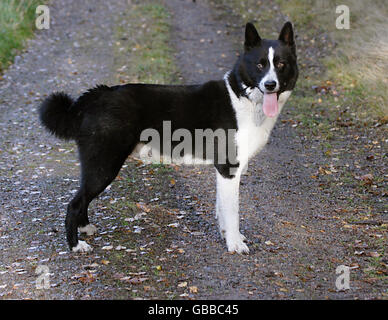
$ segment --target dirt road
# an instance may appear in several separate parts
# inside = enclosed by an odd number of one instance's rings
[[[97,237],[87,240],[95,249],[87,255],[69,253],[64,236],[65,207],[78,185],[78,162],[74,143],[64,143],[45,133],[38,123],[36,108],[44,96],[56,90],[64,90],[75,95],[98,83],[113,84],[117,72],[111,49],[116,40],[115,25],[131,4],[126,1],[56,1],[52,6],[52,26],[50,30],[39,32],[0,81],[0,130],[1,138],[0,185],[0,297],[4,299],[109,299],[148,298],[188,299],[362,299],[383,298],[386,293],[386,284],[378,279],[371,280],[364,271],[370,261],[362,255],[353,255],[358,245],[365,242],[365,230],[346,226],[340,216],[343,202],[329,192],[322,192],[316,179],[310,178],[316,173],[316,141],[307,141],[297,133],[288,118],[287,108],[293,107],[288,103],[265,149],[249,163],[248,174],[242,178],[240,205],[242,233],[247,237],[251,251],[249,255],[229,254],[219,234],[214,215],[215,193],[215,173],[213,168],[148,166],[129,159],[117,179],[90,208],[90,219],[99,229]],[[244,23],[225,8],[200,1],[169,0],[164,2],[171,15],[171,43],[176,53],[176,61],[184,83],[196,83],[221,78],[232,66],[242,42]],[[336,268],[341,265],[351,266],[351,290],[336,291]],[[48,268],[49,289],[36,289],[36,282],[42,271],[36,267],[44,265]],[[274,25],[266,28],[263,35],[279,31],[283,22],[282,17],[275,17]],[[386,229],[381,229],[376,233],[386,233]]]

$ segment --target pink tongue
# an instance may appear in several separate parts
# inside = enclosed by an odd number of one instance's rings
[[[273,93],[271,94],[264,94],[263,105],[263,111],[266,116],[270,117],[274,117],[276,116],[278,112],[278,108],[277,93]]]

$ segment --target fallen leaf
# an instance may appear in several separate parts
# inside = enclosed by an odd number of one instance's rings
[[[152,210],[151,209],[147,207],[144,203],[136,203],[137,208],[138,208],[143,211],[148,213]]]
[[[194,294],[198,293],[198,288],[195,286],[190,286],[189,289],[190,293],[194,293]]]
[[[318,172],[323,175],[331,175],[332,173],[331,171],[327,170],[322,167],[319,167]]]
[[[143,286],[143,288],[145,291],[149,291],[154,290],[154,288],[150,286]]]
[[[75,278],[79,281],[83,283],[90,283],[95,281],[96,279],[92,273],[88,272],[83,276],[79,276],[77,275],[73,278]]]
[[[148,280],[148,278],[142,277],[136,277],[132,278],[128,277],[125,277],[119,280],[121,280],[127,282],[131,284],[136,285],[140,284]]]
[[[355,177],[355,178],[364,182],[364,184],[370,184],[368,185],[372,184],[372,182],[374,178],[372,174],[366,174],[364,175],[363,175],[359,177]]]
[[[368,256],[376,258],[381,256],[380,255],[378,252],[377,252],[371,252],[367,253]]]

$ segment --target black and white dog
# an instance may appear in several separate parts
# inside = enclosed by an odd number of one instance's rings
[[[261,39],[253,24],[246,24],[244,50],[232,70],[225,75],[223,80],[211,81],[201,85],[168,85],[130,84],[110,87],[100,86],[89,90],[76,100],[64,93],[53,93],[42,104],[39,109],[41,122],[51,132],[60,138],[75,140],[78,146],[81,169],[81,179],[80,188],[69,204],[65,223],[68,243],[72,251],[86,252],[93,249],[84,241],[78,240],[78,231],[93,235],[97,229],[89,222],[87,212],[89,203],[96,197],[114,180],[127,157],[140,145],[146,144],[141,138],[142,133],[149,128],[160,134],[164,143],[176,146],[180,141],[166,137],[163,128],[167,121],[170,125],[172,131],[182,129],[194,136],[198,129],[215,131],[219,130],[232,131],[232,135],[224,135],[228,148],[218,149],[221,141],[216,138],[207,150],[214,151],[212,157],[208,151],[201,158],[215,164],[217,180],[216,213],[221,234],[226,241],[229,252],[248,253],[249,249],[245,243],[245,237],[239,232],[239,189],[240,177],[250,158],[264,147],[276,122],[277,118],[296,83],[298,75],[296,52],[292,23],[287,22],[283,27],[277,40]],[[163,156],[175,157],[163,145],[160,150]],[[191,154],[198,158],[198,144],[193,144]],[[236,159],[231,159],[229,149],[236,149]]]

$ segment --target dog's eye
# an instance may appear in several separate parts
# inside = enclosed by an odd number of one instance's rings
[[[281,62],[278,62],[276,66],[279,70],[280,69],[284,68],[285,64]]]
[[[264,66],[263,66],[260,62],[257,66],[259,70],[262,70]]]

